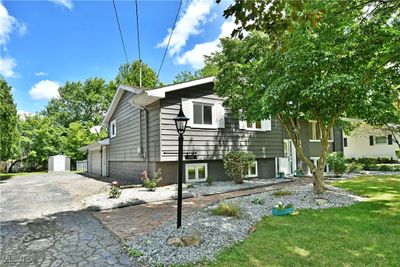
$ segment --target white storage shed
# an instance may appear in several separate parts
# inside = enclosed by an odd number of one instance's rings
[[[54,156],[50,156],[48,159],[48,172],[59,171],[70,171],[70,157],[68,157],[64,155],[56,155]]]

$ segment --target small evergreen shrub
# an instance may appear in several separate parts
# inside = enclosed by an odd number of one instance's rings
[[[225,203],[221,203],[212,211],[214,215],[231,217],[240,218],[241,214],[241,208],[235,205]]]
[[[255,155],[250,152],[236,151],[233,151],[226,153],[223,158],[224,166],[226,173],[234,180],[236,184],[242,184],[244,179],[244,178],[248,172],[248,169],[251,163],[252,164],[255,160]]]
[[[265,200],[255,197],[257,198],[252,199],[251,202],[252,204],[259,205],[263,205],[265,204]]]
[[[159,169],[154,173],[154,177],[152,178],[148,177],[147,172],[145,171],[142,172],[142,176],[143,186],[149,191],[155,191],[157,186],[158,186],[162,179],[162,174],[161,169]]]
[[[206,181],[209,186],[213,186],[212,185],[214,181],[214,178],[213,178],[209,176],[208,176],[206,180]]]
[[[122,192],[122,191],[117,181],[113,181],[111,187],[110,191],[108,192],[109,198],[119,198]]]
[[[327,158],[327,162],[329,165],[331,169],[335,174],[338,178],[339,177],[346,171],[346,162],[343,156],[343,153],[339,152],[334,152],[330,154],[329,154]]]

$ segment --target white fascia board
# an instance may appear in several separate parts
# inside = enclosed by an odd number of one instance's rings
[[[106,127],[108,123],[111,118],[112,114],[113,114],[118,103],[119,102],[124,90],[132,93],[139,94],[143,92],[143,90],[141,89],[128,86],[124,85],[119,85],[111,103],[108,110],[107,111],[101,124]]]
[[[206,77],[208,78],[204,78],[192,81],[176,84],[156,89],[148,91],[147,90],[147,95],[161,98],[165,98],[165,93],[182,89],[196,86],[213,82],[215,79],[215,77]]]

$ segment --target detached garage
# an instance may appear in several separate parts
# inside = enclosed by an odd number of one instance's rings
[[[88,173],[97,175],[102,176],[108,176],[108,151],[109,139],[104,139],[88,145],[79,149],[82,151],[87,151],[87,171]]]
[[[57,155],[53,156],[50,156],[48,159],[48,170],[49,172],[58,171],[70,171],[70,157],[68,157],[64,155]]]

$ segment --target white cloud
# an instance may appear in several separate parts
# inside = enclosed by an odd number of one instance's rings
[[[58,98],[59,94],[58,90],[61,85],[58,81],[43,80],[33,85],[29,93],[32,98],[36,100],[49,100],[53,98]]]
[[[21,119],[24,119],[29,116],[33,115],[33,113],[21,110],[18,110],[17,113]]]
[[[17,66],[16,65],[15,59],[12,58],[0,57],[0,75],[2,75],[7,78],[15,78],[18,76],[14,71],[13,69]]]
[[[191,35],[197,35],[201,33],[199,26],[207,22],[207,16],[210,12],[213,4],[213,0],[197,0],[191,2],[184,13],[179,19],[176,24],[175,29],[171,38],[169,49],[168,51],[170,56],[174,56],[174,55],[179,53],[184,46],[185,46],[188,39]],[[157,47],[166,47],[170,36],[170,33],[172,29],[168,29],[168,33],[162,42],[157,45]]]
[[[37,72],[33,74],[36,76],[47,76],[48,74],[48,73],[40,71],[41,72]]]
[[[8,41],[9,37],[9,36],[12,32],[17,21],[14,17],[9,15],[7,10],[1,2],[0,3],[0,26],[1,24],[0,31],[0,44],[4,44]]]
[[[72,10],[73,6],[74,6],[72,0],[48,0],[51,2],[55,3],[55,4],[63,6],[70,10]]]
[[[220,41],[219,39],[225,37],[229,37],[233,30],[237,26],[233,20],[228,20],[223,23],[220,29],[220,34],[215,40],[208,42],[197,44],[190,50],[185,52],[182,56],[178,56],[176,59],[176,64],[183,65],[188,64],[192,66],[193,68],[198,69],[204,67],[204,56],[220,50],[221,48],[219,47]]]
[[[19,36],[22,36],[26,34],[28,30],[28,29],[25,23],[18,23],[17,26]]]

